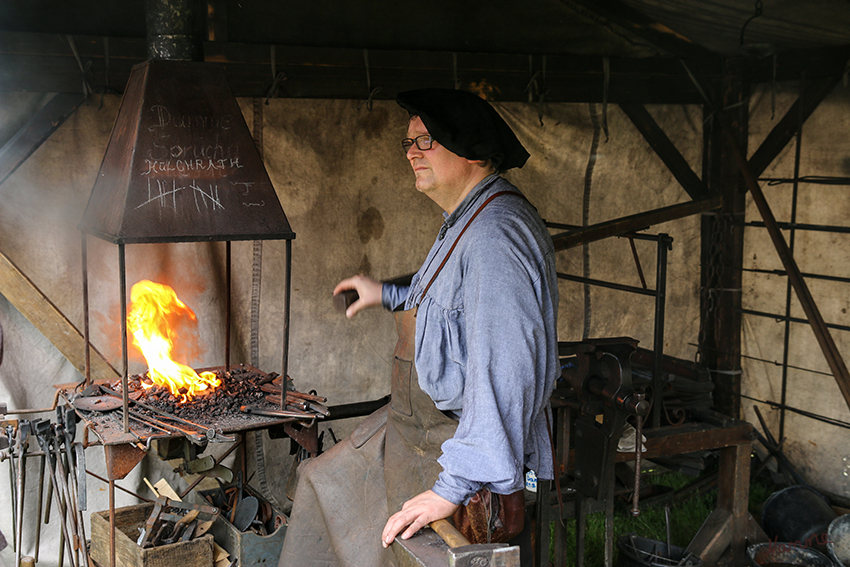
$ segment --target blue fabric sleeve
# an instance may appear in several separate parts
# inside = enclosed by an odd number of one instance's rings
[[[382,304],[385,309],[393,311],[405,303],[408,296],[410,287],[384,283],[382,287]]]

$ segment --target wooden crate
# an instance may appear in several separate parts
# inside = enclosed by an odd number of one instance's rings
[[[116,565],[123,567],[172,567],[176,566],[195,567],[213,567],[213,536],[208,534],[190,541],[144,549],[136,544],[139,534],[139,529],[144,526],[154,507],[154,503],[145,503],[115,510],[115,543]],[[110,566],[110,532],[109,511],[91,513],[91,558],[102,567]]]

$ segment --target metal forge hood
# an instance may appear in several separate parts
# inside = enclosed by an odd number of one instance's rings
[[[212,241],[267,239],[294,239],[292,231],[237,103],[220,68],[203,62],[160,60],[153,59],[133,68],[101,167],[79,229],[115,244],[134,243]]]

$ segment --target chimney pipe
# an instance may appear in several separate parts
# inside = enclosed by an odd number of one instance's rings
[[[202,36],[204,28],[204,5],[198,0],[146,0],[146,16],[148,60],[204,61]]]

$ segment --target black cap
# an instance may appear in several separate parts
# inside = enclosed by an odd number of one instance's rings
[[[412,115],[418,115],[432,137],[452,152],[467,159],[478,160],[492,159],[498,163],[498,169],[503,171],[516,167],[521,168],[530,156],[505,121],[487,101],[472,93],[459,90],[436,88],[427,88],[402,92],[397,95],[397,103]]]

